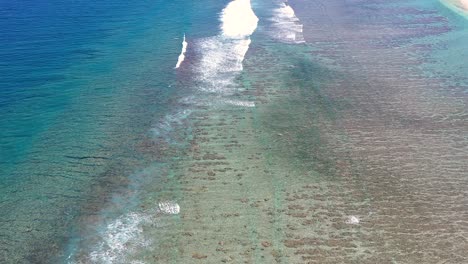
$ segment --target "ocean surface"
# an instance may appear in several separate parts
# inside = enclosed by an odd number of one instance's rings
[[[395,263],[468,263],[468,15],[450,1],[426,0],[225,0],[173,1],[147,0],[61,1],[53,0],[21,1],[0,1],[0,263]]]

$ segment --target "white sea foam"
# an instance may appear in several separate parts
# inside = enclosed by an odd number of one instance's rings
[[[353,216],[348,216],[346,220],[345,221],[346,224],[355,225],[359,224],[360,223],[360,219],[356,216],[351,215]]]
[[[231,2],[222,10],[220,19],[222,23],[221,26],[222,33],[225,37],[232,38],[244,38],[249,36],[255,31],[258,22],[258,18],[255,14],[252,9],[250,0],[235,0]]]
[[[107,224],[103,230],[96,234],[100,240],[89,254],[86,263],[107,264],[124,264],[128,263],[141,264],[146,263],[136,259],[131,259],[133,254],[142,248],[148,247],[152,245],[152,240],[145,237],[142,227],[149,224],[153,226],[155,225],[158,213],[169,214],[178,214],[180,211],[180,207],[176,202],[170,201],[163,201],[158,203],[158,207],[154,210],[140,213],[132,212],[121,216]],[[72,255],[69,258],[69,264],[75,264],[75,262],[71,261]]]
[[[224,103],[244,107],[255,107],[255,102],[228,100],[224,96],[235,92],[238,88],[235,84],[234,80],[243,69],[242,63],[251,43],[250,36],[256,29],[258,21],[250,5],[250,0],[235,0],[228,4],[221,14],[221,34],[208,38],[191,41],[191,48],[197,53],[196,78],[197,84],[202,92],[210,92],[221,93]],[[98,238],[98,242],[90,242],[93,248],[86,263],[141,263],[136,260],[129,259],[139,248],[149,246],[152,242],[146,238],[142,227],[146,225],[153,225],[159,214],[179,214],[181,209],[178,203],[171,201],[162,201],[157,204],[157,208],[150,213],[131,213],[121,216],[104,226],[103,230],[92,236],[91,241]],[[162,138],[170,141],[171,136],[177,128],[183,125],[186,118],[191,115],[192,110],[186,109],[164,116],[151,131],[155,137]],[[179,68],[184,61],[188,45],[184,35],[181,52],[175,68]],[[197,100],[193,97],[182,98],[181,103],[191,106]]]
[[[201,40],[197,43],[198,49],[201,53],[201,58],[197,67],[197,77],[200,91],[229,95],[235,92],[236,88],[234,80],[243,69],[243,60],[251,42],[250,38],[242,39],[226,39],[220,36],[213,37],[207,38]]]
[[[149,246],[149,241],[145,240],[142,234],[143,232],[142,224],[149,221],[149,216],[135,213],[130,213],[120,217],[108,224],[101,235],[102,241],[95,250],[90,253],[90,259],[92,263],[131,263],[124,258],[130,254],[135,250],[141,247]]]
[[[273,17],[270,19],[273,23],[271,32],[272,36],[281,41],[292,43],[301,43],[305,42],[302,34],[303,30],[303,26],[300,22],[295,13],[292,7],[285,3],[281,3],[280,7],[276,8],[273,12]]]
[[[196,67],[197,84],[199,89],[204,92],[215,93],[222,95],[230,95],[236,92],[239,88],[235,83],[235,79],[243,69],[243,61],[251,43],[250,36],[255,30],[257,26],[258,19],[252,9],[250,0],[232,0],[222,11],[220,15],[221,27],[221,34],[217,36],[201,39],[194,43],[195,47],[194,49],[199,55],[198,65]]]
[[[250,101],[234,100],[225,100],[225,102],[231,105],[245,107],[255,107],[255,102]]]
[[[167,214],[179,214],[180,210],[180,206],[175,202],[171,201],[164,201],[159,203],[158,205],[160,212]]]
[[[176,69],[180,67],[181,63],[183,62],[185,58],[185,54],[187,49],[188,43],[186,42],[186,38],[184,33],[182,45],[182,49],[180,55],[179,55],[177,63],[175,67]]]

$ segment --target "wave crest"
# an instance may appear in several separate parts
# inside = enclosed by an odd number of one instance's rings
[[[251,5],[250,0],[234,0],[226,6],[221,13],[221,28],[223,36],[230,38],[244,38],[250,36],[255,30],[257,28],[258,18],[253,11]]]
[[[179,55],[177,63],[175,67],[176,69],[180,67],[181,63],[183,62],[185,58],[185,54],[187,49],[188,43],[186,42],[186,38],[184,33],[182,45],[182,49],[180,55]]]
[[[303,26],[300,22],[291,6],[285,3],[281,3],[281,6],[273,11],[273,16],[271,20],[273,23],[271,32],[274,38],[284,42],[291,43],[304,43],[303,30]]]

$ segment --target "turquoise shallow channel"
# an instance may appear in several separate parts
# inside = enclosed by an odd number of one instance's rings
[[[468,263],[468,56],[468,16],[454,1],[424,0],[231,0],[168,1],[150,0],[59,1],[55,0],[21,1],[0,1],[0,263],[124,263]]]

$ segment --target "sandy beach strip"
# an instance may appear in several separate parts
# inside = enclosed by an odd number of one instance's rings
[[[441,0],[442,3],[447,6],[451,6],[456,8],[462,11],[463,12],[468,12],[468,0]]]
[[[465,11],[468,11],[468,0],[459,0],[457,5]]]

